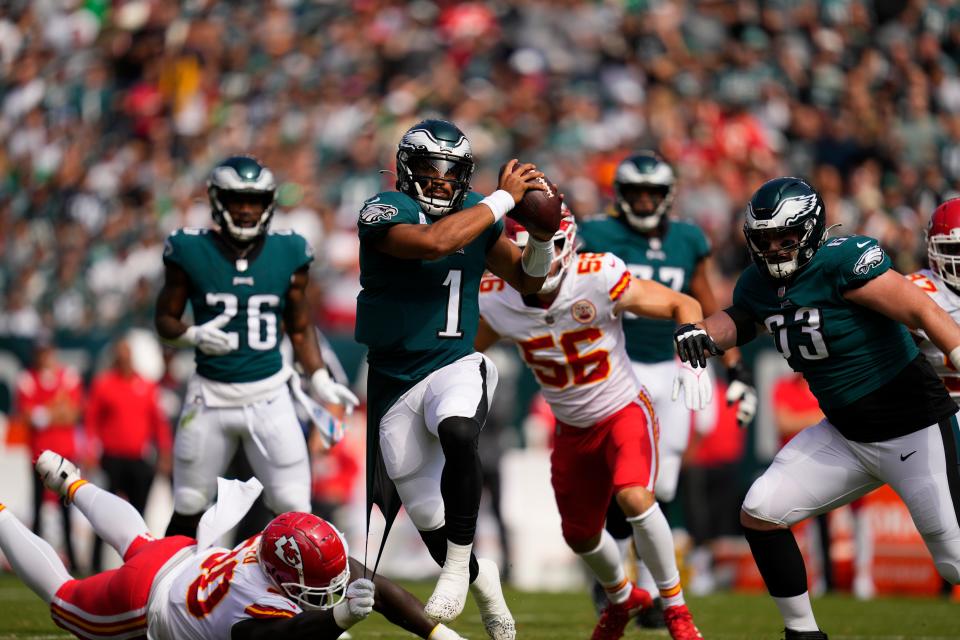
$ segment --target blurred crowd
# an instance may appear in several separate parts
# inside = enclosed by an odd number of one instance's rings
[[[204,180],[217,159],[249,151],[271,166],[281,179],[276,227],[293,227],[308,237],[319,257],[315,270],[319,319],[328,331],[351,334],[358,281],[355,217],[362,199],[392,184],[393,151],[401,131],[423,116],[440,114],[466,130],[479,160],[474,189],[491,192],[500,163],[513,156],[538,163],[563,190],[577,215],[590,215],[608,207],[613,169],[622,157],[640,147],[657,147],[677,168],[681,181],[674,214],[700,223],[714,241],[720,282],[728,282],[746,263],[738,221],[748,194],[767,177],[786,173],[806,176],[823,192],[831,224],[879,237],[901,270],[915,269],[922,260],[924,224],[937,200],[960,189],[960,6],[951,0],[594,0],[530,0],[466,3],[437,0],[281,0],[235,3],[218,0],[12,0],[0,4],[0,266],[0,334],[31,337],[43,326],[65,333],[118,332],[130,326],[148,326],[160,276],[162,238],[173,228],[209,224]]]

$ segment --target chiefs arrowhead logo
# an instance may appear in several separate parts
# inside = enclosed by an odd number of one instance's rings
[[[279,559],[289,566],[296,569],[301,573],[303,569],[303,565],[301,553],[299,547],[294,538],[287,536],[281,536],[275,543],[275,553]]]

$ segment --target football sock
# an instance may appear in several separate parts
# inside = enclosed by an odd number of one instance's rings
[[[181,535],[195,538],[200,519],[202,518],[203,512],[190,515],[186,515],[175,512],[171,518],[165,533],[166,537]]]
[[[27,529],[8,509],[0,509],[0,548],[19,578],[35,593],[49,604],[60,587],[72,578],[56,552],[47,542]]]
[[[684,599],[677,566],[672,534],[658,503],[655,504],[640,515],[627,518],[633,527],[635,545],[639,556],[648,568],[657,586],[664,608],[684,604]]]
[[[148,527],[140,513],[127,501],[91,483],[86,482],[74,490],[71,486],[72,502],[88,520],[96,533],[123,557],[130,544],[138,537],[149,533]]]
[[[781,613],[786,627],[796,631],[818,631],[807,591],[807,576],[802,556],[793,533],[788,529],[778,529],[762,531],[745,527],[744,532],[757,566],[770,594],[774,599]]]
[[[635,566],[636,572],[636,578],[635,582],[638,587],[647,591],[656,597],[658,590],[658,586],[651,572],[642,559],[638,558]]]
[[[601,585],[612,603],[619,604],[628,599],[632,586],[625,575],[619,549],[616,542],[609,532],[602,530],[600,541],[595,549],[578,554],[592,571]]]
[[[475,419],[455,416],[442,420],[438,428],[438,434],[445,459],[440,486],[444,505],[446,534],[449,541],[459,545],[472,545],[474,538],[482,490],[482,470],[478,450],[478,442],[481,425]]]
[[[445,527],[441,527],[432,531],[418,531],[432,557],[437,564],[442,567],[445,561],[447,552],[448,544]],[[472,583],[477,579],[479,572],[479,567],[477,559],[475,555],[471,552],[469,563],[469,568],[470,582]]]

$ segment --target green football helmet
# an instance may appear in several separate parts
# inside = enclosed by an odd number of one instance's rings
[[[800,178],[790,177],[780,177],[764,183],[753,195],[747,205],[745,218],[744,233],[751,257],[761,272],[777,279],[789,278],[809,263],[826,238],[826,218],[824,205],[821,196],[810,184]]]
[[[614,178],[615,206],[617,211],[627,225],[641,233],[648,233],[659,226],[669,211],[673,200],[676,180],[673,169],[660,155],[653,151],[645,150],[632,155],[621,162],[617,167]],[[660,198],[651,209],[642,210],[636,206],[635,198],[642,191],[652,192]]]
[[[207,186],[214,221],[233,238],[242,242],[248,242],[267,232],[275,208],[277,184],[273,172],[251,156],[232,156],[218,164],[211,173]],[[257,210],[252,216],[237,212],[236,206],[250,206],[251,202]]]
[[[470,187],[470,182],[475,166],[470,144],[461,130],[448,121],[429,119],[420,122],[409,129],[403,136],[398,146],[396,161],[397,169],[396,189],[417,201],[426,214],[433,216],[441,216],[459,209]]]

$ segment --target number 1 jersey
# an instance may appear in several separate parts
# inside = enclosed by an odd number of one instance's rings
[[[621,317],[613,312],[617,301],[630,284],[631,276],[622,260],[613,254],[585,253],[577,256],[560,285],[557,297],[548,308],[527,305],[519,293],[494,276],[485,277],[480,288],[480,314],[496,333],[515,342],[523,359],[531,369],[556,417],[565,424],[585,428],[596,424],[636,399],[640,388],[627,355]]]

